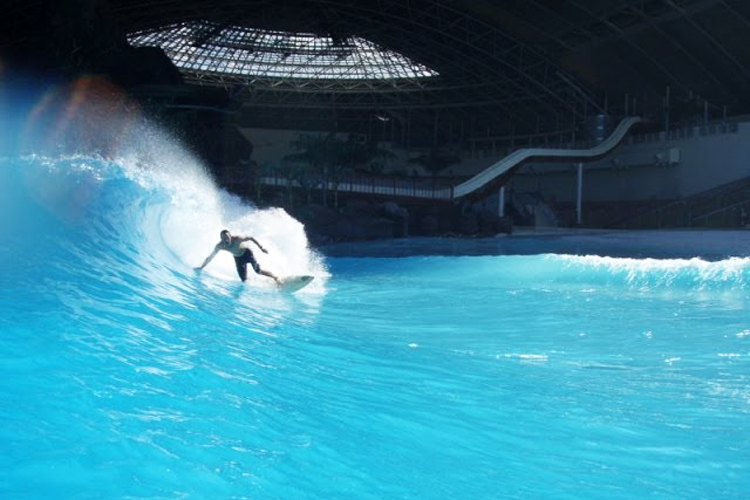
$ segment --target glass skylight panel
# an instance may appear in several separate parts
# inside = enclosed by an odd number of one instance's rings
[[[266,31],[237,27],[223,27],[207,22],[192,22],[167,26],[157,31],[140,32],[129,35],[129,42],[135,46],[157,46],[163,49],[177,67],[184,70],[258,77],[318,79],[401,79],[435,77],[436,72],[393,51],[380,49],[377,45],[362,38],[353,37],[337,43],[332,38],[306,34]]]

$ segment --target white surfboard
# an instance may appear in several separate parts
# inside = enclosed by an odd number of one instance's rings
[[[280,278],[280,282],[278,286],[279,290],[282,291],[292,293],[297,291],[311,283],[314,277],[309,275],[300,275],[298,276],[289,276],[282,278]]]

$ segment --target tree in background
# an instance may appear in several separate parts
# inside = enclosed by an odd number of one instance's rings
[[[377,143],[373,141],[359,142],[354,135],[350,135],[346,140],[339,140],[338,145],[335,165],[334,166],[332,180],[334,191],[334,207],[338,208],[338,193],[342,175],[347,170],[353,171],[358,168],[365,168],[373,172],[383,171],[383,161],[393,160],[396,156],[392,151],[378,147]]]
[[[333,132],[324,135],[301,134],[289,144],[297,152],[284,157],[285,161],[308,166],[304,172],[297,172],[297,183],[308,191],[307,202],[311,202],[311,190],[316,185],[321,185],[323,205],[327,205],[328,187],[331,183],[334,193],[334,206],[338,207],[338,189],[344,172],[348,169],[352,170],[358,166],[368,166],[376,160],[392,159],[396,156],[390,151],[378,147],[376,142],[360,142],[352,135],[345,139],[339,137]]]
[[[280,177],[286,180],[286,192],[287,204],[290,208],[294,205],[293,190],[295,182],[297,182],[297,171],[301,166],[290,161],[283,160],[279,162],[265,163],[264,162],[263,167],[270,174],[272,174],[276,177]],[[260,201],[260,187],[257,192],[258,197],[257,200]]]
[[[417,157],[408,159],[408,162],[417,164],[421,166],[435,178],[442,171],[451,166],[461,162],[461,158],[449,152],[437,148],[433,148],[426,154],[422,154]]]
[[[324,187],[324,197],[327,166],[330,157],[331,143],[333,139],[333,133],[323,136],[304,134],[300,134],[290,143],[290,147],[297,152],[285,156],[283,160],[290,166],[289,173],[289,183],[296,181],[306,194],[307,204],[312,202],[312,189],[322,180]]]
[[[272,170],[267,162],[259,163],[251,159],[249,166],[252,178],[254,197],[257,203],[260,203],[262,199],[262,194],[263,177],[269,174]]]

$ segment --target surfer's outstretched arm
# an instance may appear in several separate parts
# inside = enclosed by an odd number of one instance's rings
[[[251,241],[257,245],[261,251],[267,254],[268,252],[254,237],[250,236],[246,237],[242,237],[242,241]]]
[[[218,245],[217,245],[211,254],[206,258],[201,266],[195,268],[196,270],[200,270],[204,268],[216,255],[219,251],[220,249]]]

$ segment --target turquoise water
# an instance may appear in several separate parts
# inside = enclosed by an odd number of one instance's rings
[[[205,174],[180,152],[154,150],[151,155],[116,158],[27,156],[0,161],[0,495],[9,499],[472,499],[739,499],[750,493],[750,316],[749,307],[750,259],[639,259],[547,254],[532,241],[516,240],[527,255],[498,254],[502,246],[447,240],[394,241],[392,248],[409,246],[399,257],[389,257],[388,244],[331,247],[323,253],[309,249],[303,226],[281,210],[257,210],[217,189]],[[278,293],[261,276],[239,284],[230,257],[219,255],[201,275],[192,271],[212,249],[223,227],[254,235],[270,252],[258,255],[262,265],[279,274],[314,274],[314,284],[294,295]]]

